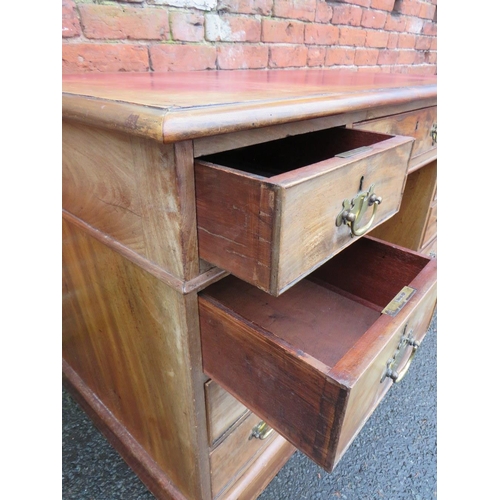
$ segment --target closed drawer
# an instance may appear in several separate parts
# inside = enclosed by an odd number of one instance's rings
[[[428,242],[425,246],[420,249],[420,253],[427,255],[433,258],[437,257],[437,237],[432,240]]]
[[[207,421],[209,444],[211,447],[218,441],[238,423],[249,410],[242,404],[213,380],[209,380],[205,385],[205,390],[207,414]]]
[[[263,439],[254,436],[254,430],[262,422],[259,417],[249,412],[247,417],[214,449],[210,453],[212,492],[214,499],[222,495],[248,468],[275,439],[282,439],[278,434],[271,429],[267,428],[268,436],[262,435]]]
[[[199,297],[200,323],[204,372],[324,469],[331,470],[393,382],[394,373],[402,373],[415,349],[412,343],[421,341],[428,327],[436,301],[436,260],[365,236],[276,299],[234,277],[230,276],[207,288]],[[390,304],[399,306],[391,315],[385,307]],[[413,292],[406,302],[403,298],[402,289]]]
[[[357,123],[352,128],[393,135],[401,135],[414,137],[415,141],[411,156],[414,158],[424,154],[437,147],[437,107],[429,107],[413,111]],[[434,137],[432,131],[436,130],[436,134]]]
[[[413,139],[405,137],[396,137],[342,128],[336,128],[287,138],[198,158],[195,163],[197,214],[200,257],[271,294],[277,296],[355,240],[351,234],[360,235],[388,219],[399,210]],[[354,221],[341,217],[350,213]]]
[[[437,203],[435,202],[430,208],[426,226],[425,231],[422,242],[422,246],[426,246],[430,241],[436,237],[437,233]]]

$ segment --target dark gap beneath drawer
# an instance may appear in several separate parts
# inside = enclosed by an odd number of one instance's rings
[[[337,155],[362,147],[370,146],[390,138],[390,136],[381,134],[338,127],[330,129],[308,133],[218,153],[197,158],[197,159],[224,166],[264,177],[271,177],[331,158]]]

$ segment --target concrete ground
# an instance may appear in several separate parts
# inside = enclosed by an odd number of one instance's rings
[[[296,452],[261,495],[258,500],[344,499],[351,500],[429,500],[437,497],[437,446],[436,442],[437,406],[436,374],[437,316],[435,314],[427,335],[406,377],[392,387],[333,472],[328,475],[300,452]],[[154,498],[93,425],[67,392],[63,390],[63,464],[62,499],[69,500],[152,500]]]

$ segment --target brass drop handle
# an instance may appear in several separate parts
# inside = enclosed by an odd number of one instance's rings
[[[374,221],[378,205],[382,202],[382,198],[374,193],[374,184],[372,184],[367,192],[360,193],[350,201],[346,198],[343,202],[343,206],[342,210],[338,215],[336,219],[336,227],[346,224],[351,228],[351,236],[362,236],[369,230]],[[359,227],[361,221],[369,206],[373,206],[372,214],[368,222],[364,226]]]
[[[264,421],[260,421],[257,425],[253,427],[251,434],[249,437],[249,441],[250,440],[255,437],[261,440],[263,440],[267,438],[273,433],[273,429]]]
[[[394,355],[387,363],[387,368],[384,376],[382,380],[386,377],[391,378],[395,383],[399,383],[403,379],[407,372],[421,343],[412,338],[412,329],[407,336],[403,336]],[[403,367],[400,370],[399,367],[393,368],[397,360],[408,345],[412,347],[412,351],[410,356]]]
[[[432,127],[430,133],[432,141],[432,142],[433,147],[436,143],[437,145],[437,123],[434,123]]]

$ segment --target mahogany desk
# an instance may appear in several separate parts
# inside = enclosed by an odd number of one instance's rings
[[[63,85],[63,370],[65,383],[92,419],[156,497],[181,499],[256,498],[297,448],[328,471],[333,468],[389,388],[404,376],[425,334],[436,303],[437,149],[436,79],[428,77],[319,70],[65,75]]]

